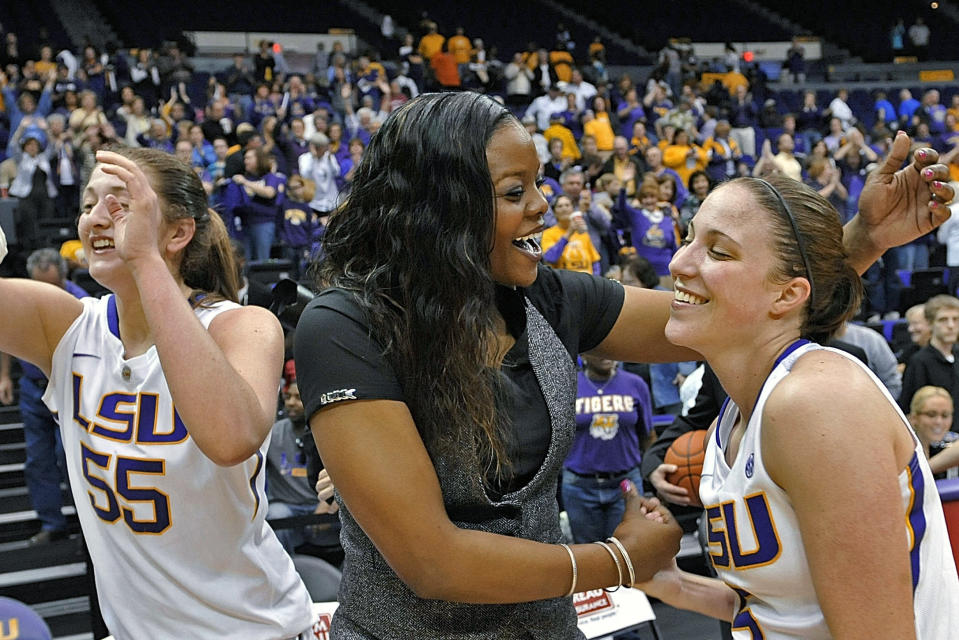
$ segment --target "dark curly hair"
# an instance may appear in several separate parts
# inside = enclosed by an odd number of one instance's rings
[[[504,106],[481,94],[464,92],[420,95],[393,113],[372,139],[356,171],[353,189],[347,200],[331,218],[324,238],[325,259],[317,271],[318,286],[337,286],[353,292],[368,315],[373,336],[378,340],[397,376],[418,429],[431,455],[470,456],[497,481],[508,475],[507,418],[495,410],[502,390],[491,355],[495,352],[495,284],[489,272],[495,218],[494,193],[485,150],[495,131],[518,121]]]

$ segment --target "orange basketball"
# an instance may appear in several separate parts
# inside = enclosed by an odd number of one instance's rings
[[[678,466],[677,471],[666,475],[666,480],[672,484],[685,488],[689,493],[691,504],[702,507],[699,497],[699,488],[706,447],[707,430],[695,430],[686,433],[677,438],[671,445],[664,456],[664,462]]]

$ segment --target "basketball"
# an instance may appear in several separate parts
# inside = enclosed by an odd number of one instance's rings
[[[664,457],[664,463],[676,465],[678,469],[674,472],[666,475],[666,480],[672,484],[685,488],[689,492],[690,504],[697,506],[702,506],[698,493],[705,454],[707,430],[694,430],[681,435],[671,444]]]

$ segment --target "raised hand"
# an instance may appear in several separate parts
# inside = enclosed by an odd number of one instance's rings
[[[96,157],[99,167],[104,173],[115,176],[123,182],[127,191],[129,201],[124,203],[114,194],[106,195],[105,202],[115,228],[114,239],[116,250],[122,259],[129,263],[140,259],[159,255],[158,231],[162,218],[158,197],[142,170],[131,160],[119,154],[102,150],[97,152]]]
[[[870,174],[860,196],[858,217],[868,241],[880,250],[904,244],[934,229],[950,217],[947,205],[956,196],[949,184],[949,167],[938,163],[939,155],[933,148],[920,148],[913,155],[913,162],[904,168],[900,168],[907,158],[910,147],[909,136],[900,131],[893,143],[891,151],[879,167]]]

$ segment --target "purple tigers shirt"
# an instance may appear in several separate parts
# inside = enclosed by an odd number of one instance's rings
[[[628,470],[638,465],[641,459],[640,446],[641,438],[648,433],[652,423],[652,406],[649,388],[645,381],[638,376],[618,368],[613,378],[604,384],[588,379],[584,372],[580,370],[577,379],[576,420],[577,428],[573,444],[567,457],[565,467],[577,473],[611,472]]]

